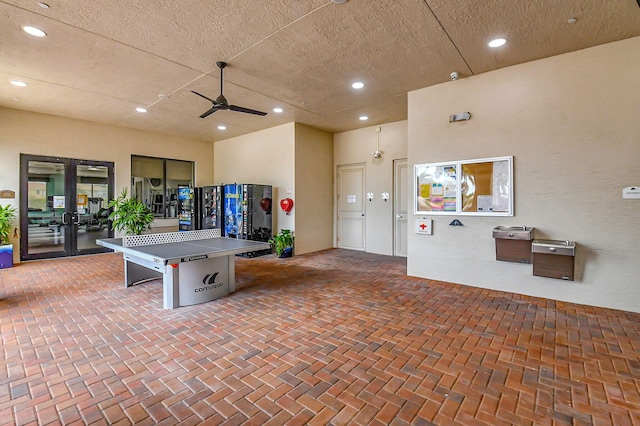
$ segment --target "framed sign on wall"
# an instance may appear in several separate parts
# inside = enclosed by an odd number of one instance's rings
[[[415,195],[415,214],[506,216],[513,216],[513,156],[500,157],[459,161],[453,161],[415,165],[414,171]]]

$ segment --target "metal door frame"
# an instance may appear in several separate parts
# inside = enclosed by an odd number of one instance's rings
[[[94,248],[78,250],[77,242],[78,220],[79,216],[77,211],[77,185],[78,181],[77,170],[78,165],[104,166],[108,171],[108,198],[113,200],[115,182],[114,173],[115,163],[111,162],[36,155],[20,153],[20,227],[22,231],[20,237],[20,261],[73,256],[111,251],[99,246]],[[58,163],[64,165],[65,209],[63,218],[66,234],[63,250],[38,253],[28,253],[28,227],[29,223],[28,206],[29,161]],[[112,238],[113,232],[109,225],[108,235]]]

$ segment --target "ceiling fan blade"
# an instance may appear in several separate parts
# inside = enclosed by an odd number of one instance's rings
[[[190,91],[193,93],[211,102],[215,105],[216,103],[215,101],[208,97],[197,92],[193,91]]]
[[[229,105],[229,109],[233,111],[247,113],[256,115],[263,116],[267,115],[267,113],[251,109],[233,105]]]
[[[220,108],[217,106],[213,106],[213,107],[201,115],[200,118],[204,118],[219,110]]]
[[[224,80],[223,75],[223,69],[228,65],[224,62],[216,62],[216,64],[220,69],[220,95],[214,100],[204,95],[192,90],[191,92],[209,101],[213,104],[212,108],[201,115],[200,118],[204,118],[219,110],[230,110],[234,111],[262,116],[264,116],[268,113],[251,109],[233,105],[229,105],[227,100],[223,94],[223,84]]]

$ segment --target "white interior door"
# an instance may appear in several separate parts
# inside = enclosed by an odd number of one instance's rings
[[[407,257],[408,220],[408,214],[407,210],[408,206],[408,167],[406,158],[399,160],[394,160],[394,251],[394,256]]]
[[[365,168],[365,164],[357,164],[353,165],[337,166],[337,203],[338,207],[337,222],[337,247],[341,248],[364,251],[365,247],[365,207],[364,198]]]

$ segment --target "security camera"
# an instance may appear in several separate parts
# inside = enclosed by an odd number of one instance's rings
[[[381,157],[382,153],[381,151],[377,150],[371,153],[372,154],[374,159],[379,159]]]
[[[459,73],[454,71],[450,75],[451,80],[454,81],[458,79],[459,75]]]

